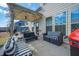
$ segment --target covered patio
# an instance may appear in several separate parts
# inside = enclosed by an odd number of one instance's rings
[[[37,37],[37,40],[29,41],[31,42],[26,42],[26,43],[32,51],[33,52],[33,56],[70,56],[70,45],[64,43],[60,46],[55,45],[43,40],[44,38],[43,39],[43,34],[41,34],[37,35],[36,26],[34,26],[34,32]],[[14,25],[14,20],[27,20],[31,22],[38,23],[40,22],[38,21],[43,19],[41,18],[44,17],[43,14],[39,13],[38,11],[34,11],[27,8],[23,8],[25,7],[19,5],[15,3],[7,3],[7,5],[8,5],[10,9],[11,19],[10,29],[11,31],[11,35],[13,35]],[[40,29],[39,32],[41,31]],[[24,40],[25,42],[25,39]]]
[[[55,45],[51,44],[48,42],[44,41],[42,36],[39,35],[38,40],[29,42],[28,44],[32,46],[31,47],[34,51],[35,53],[34,54],[39,56],[40,55],[41,56],[42,55],[46,56],[45,55],[57,56],[56,55],[60,56],[58,55],[63,56],[61,55],[65,56],[63,55],[68,56],[70,55],[70,50],[69,45],[63,44],[63,45],[59,47]],[[14,7],[12,15],[13,13],[15,15],[14,19],[18,19],[22,20],[20,19],[27,20],[34,22],[37,22],[42,19],[42,17],[43,15],[35,11],[24,8],[23,7],[16,4],[9,4],[9,5]]]

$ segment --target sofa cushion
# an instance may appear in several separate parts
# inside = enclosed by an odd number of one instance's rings
[[[62,33],[60,32],[53,32],[49,31],[48,34],[48,36],[58,36]]]
[[[53,39],[54,40],[58,40],[58,36],[50,36],[51,41]]]
[[[24,37],[28,37],[35,36],[34,32],[30,32],[28,33],[24,33]]]
[[[34,32],[31,32],[30,34],[31,36],[35,36]]]
[[[30,37],[29,33],[24,33],[24,37]]]
[[[48,35],[45,36],[46,38],[50,38],[50,36]]]

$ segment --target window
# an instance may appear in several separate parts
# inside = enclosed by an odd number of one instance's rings
[[[71,30],[72,32],[75,28],[79,28],[79,7],[76,7],[72,9],[71,14]]]
[[[55,18],[55,31],[61,31],[65,36],[66,32],[66,12],[65,12],[58,14]]]
[[[51,31],[52,31],[52,17],[48,17],[47,19],[46,17],[46,32]]]

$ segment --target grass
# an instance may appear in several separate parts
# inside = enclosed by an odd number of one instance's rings
[[[5,32],[0,32],[0,45],[3,45],[6,41],[9,36],[9,33]]]

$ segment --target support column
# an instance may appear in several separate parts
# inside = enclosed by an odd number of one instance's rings
[[[55,31],[55,17],[52,17],[52,31]]]
[[[39,27],[40,33],[38,34],[43,35],[41,34],[46,33],[46,17],[44,15],[43,17],[40,21],[39,19]]]
[[[10,33],[11,37],[13,35],[14,25],[14,19],[15,15],[13,9],[14,11],[14,6],[10,4],[9,3],[10,13],[11,21],[10,25],[10,29],[11,35]]]
[[[72,10],[68,9],[66,19],[66,35],[69,35],[71,32],[71,11]]]
[[[36,22],[34,22],[34,32],[36,36]]]

